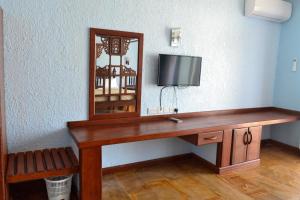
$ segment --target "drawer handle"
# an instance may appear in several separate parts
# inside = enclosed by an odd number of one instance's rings
[[[204,138],[204,140],[215,140],[219,138],[217,136],[213,136],[215,137]]]

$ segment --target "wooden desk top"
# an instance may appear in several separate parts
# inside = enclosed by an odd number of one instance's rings
[[[169,117],[176,116],[174,115],[155,116],[147,117],[142,117],[127,119],[92,121],[70,122],[68,123],[69,131],[79,148],[85,148],[113,144],[147,140],[167,138],[180,136],[197,134],[197,133],[221,130],[246,127],[268,125],[284,123],[296,121],[300,119],[300,112],[271,107],[267,107],[263,108],[257,108],[243,109],[205,112],[180,114],[176,115],[177,118],[183,119],[183,123],[175,123],[168,120]]]

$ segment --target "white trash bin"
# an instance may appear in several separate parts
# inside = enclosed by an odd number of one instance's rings
[[[49,200],[69,200],[70,198],[71,189],[72,181],[72,175],[70,176],[63,176],[51,178],[44,179],[46,183],[48,196]]]

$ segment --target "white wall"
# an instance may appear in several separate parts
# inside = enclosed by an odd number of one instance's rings
[[[145,115],[148,107],[157,107],[160,88],[155,85],[157,70],[157,54],[162,53],[194,55],[203,57],[203,68],[200,87],[190,88],[178,91],[180,112],[201,111],[207,110],[264,106],[272,106],[273,87],[280,28],[279,24],[243,17],[243,11],[244,1],[240,0],[158,0],[154,1],[138,0],[91,0],[87,1],[77,0],[50,0],[46,1],[34,0],[0,0],[0,4],[4,10],[6,105],[9,150],[12,152],[47,147],[69,145],[71,140],[67,132],[66,125],[67,121],[87,119],[88,105],[88,28],[94,27],[139,32],[145,33],[142,105],[142,114]],[[104,166],[108,166],[193,151],[191,146],[176,139],[144,142],[143,145],[136,143],[104,147]],[[182,47],[172,49],[169,45],[170,27],[181,27],[183,31]],[[166,92],[163,104],[167,105],[173,101],[171,90]],[[132,155],[133,150],[137,153]]]
[[[300,89],[299,91],[300,78],[299,63],[297,72],[292,72],[292,62],[295,57],[299,62],[300,58],[300,38],[299,40],[300,29],[299,25],[300,21],[300,1],[296,0],[292,0],[293,6],[293,11],[292,18],[288,21],[282,25],[282,29],[280,41],[280,47],[278,55],[278,61],[276,77],[276,83],[274,89],[274,105],[280,107],[300,111]],[[300,122],[290,124],[282,125],[272,127],[272,139],[300,148]]]

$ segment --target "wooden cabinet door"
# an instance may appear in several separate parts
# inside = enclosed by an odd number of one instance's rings
[[[262,128],[261,126],[259,127],[253,127],[249,128],[249,140],[247,150],[247,161],[249,161],[259,159],[260,155],[260,146],[261,140]]]
[[[232,156],[231,163],[232,165],[244,162],[247,160],[247,138],[248,128],[243,128],[239,129],[234,129],[233,132],[233,137],[232,152]]]

